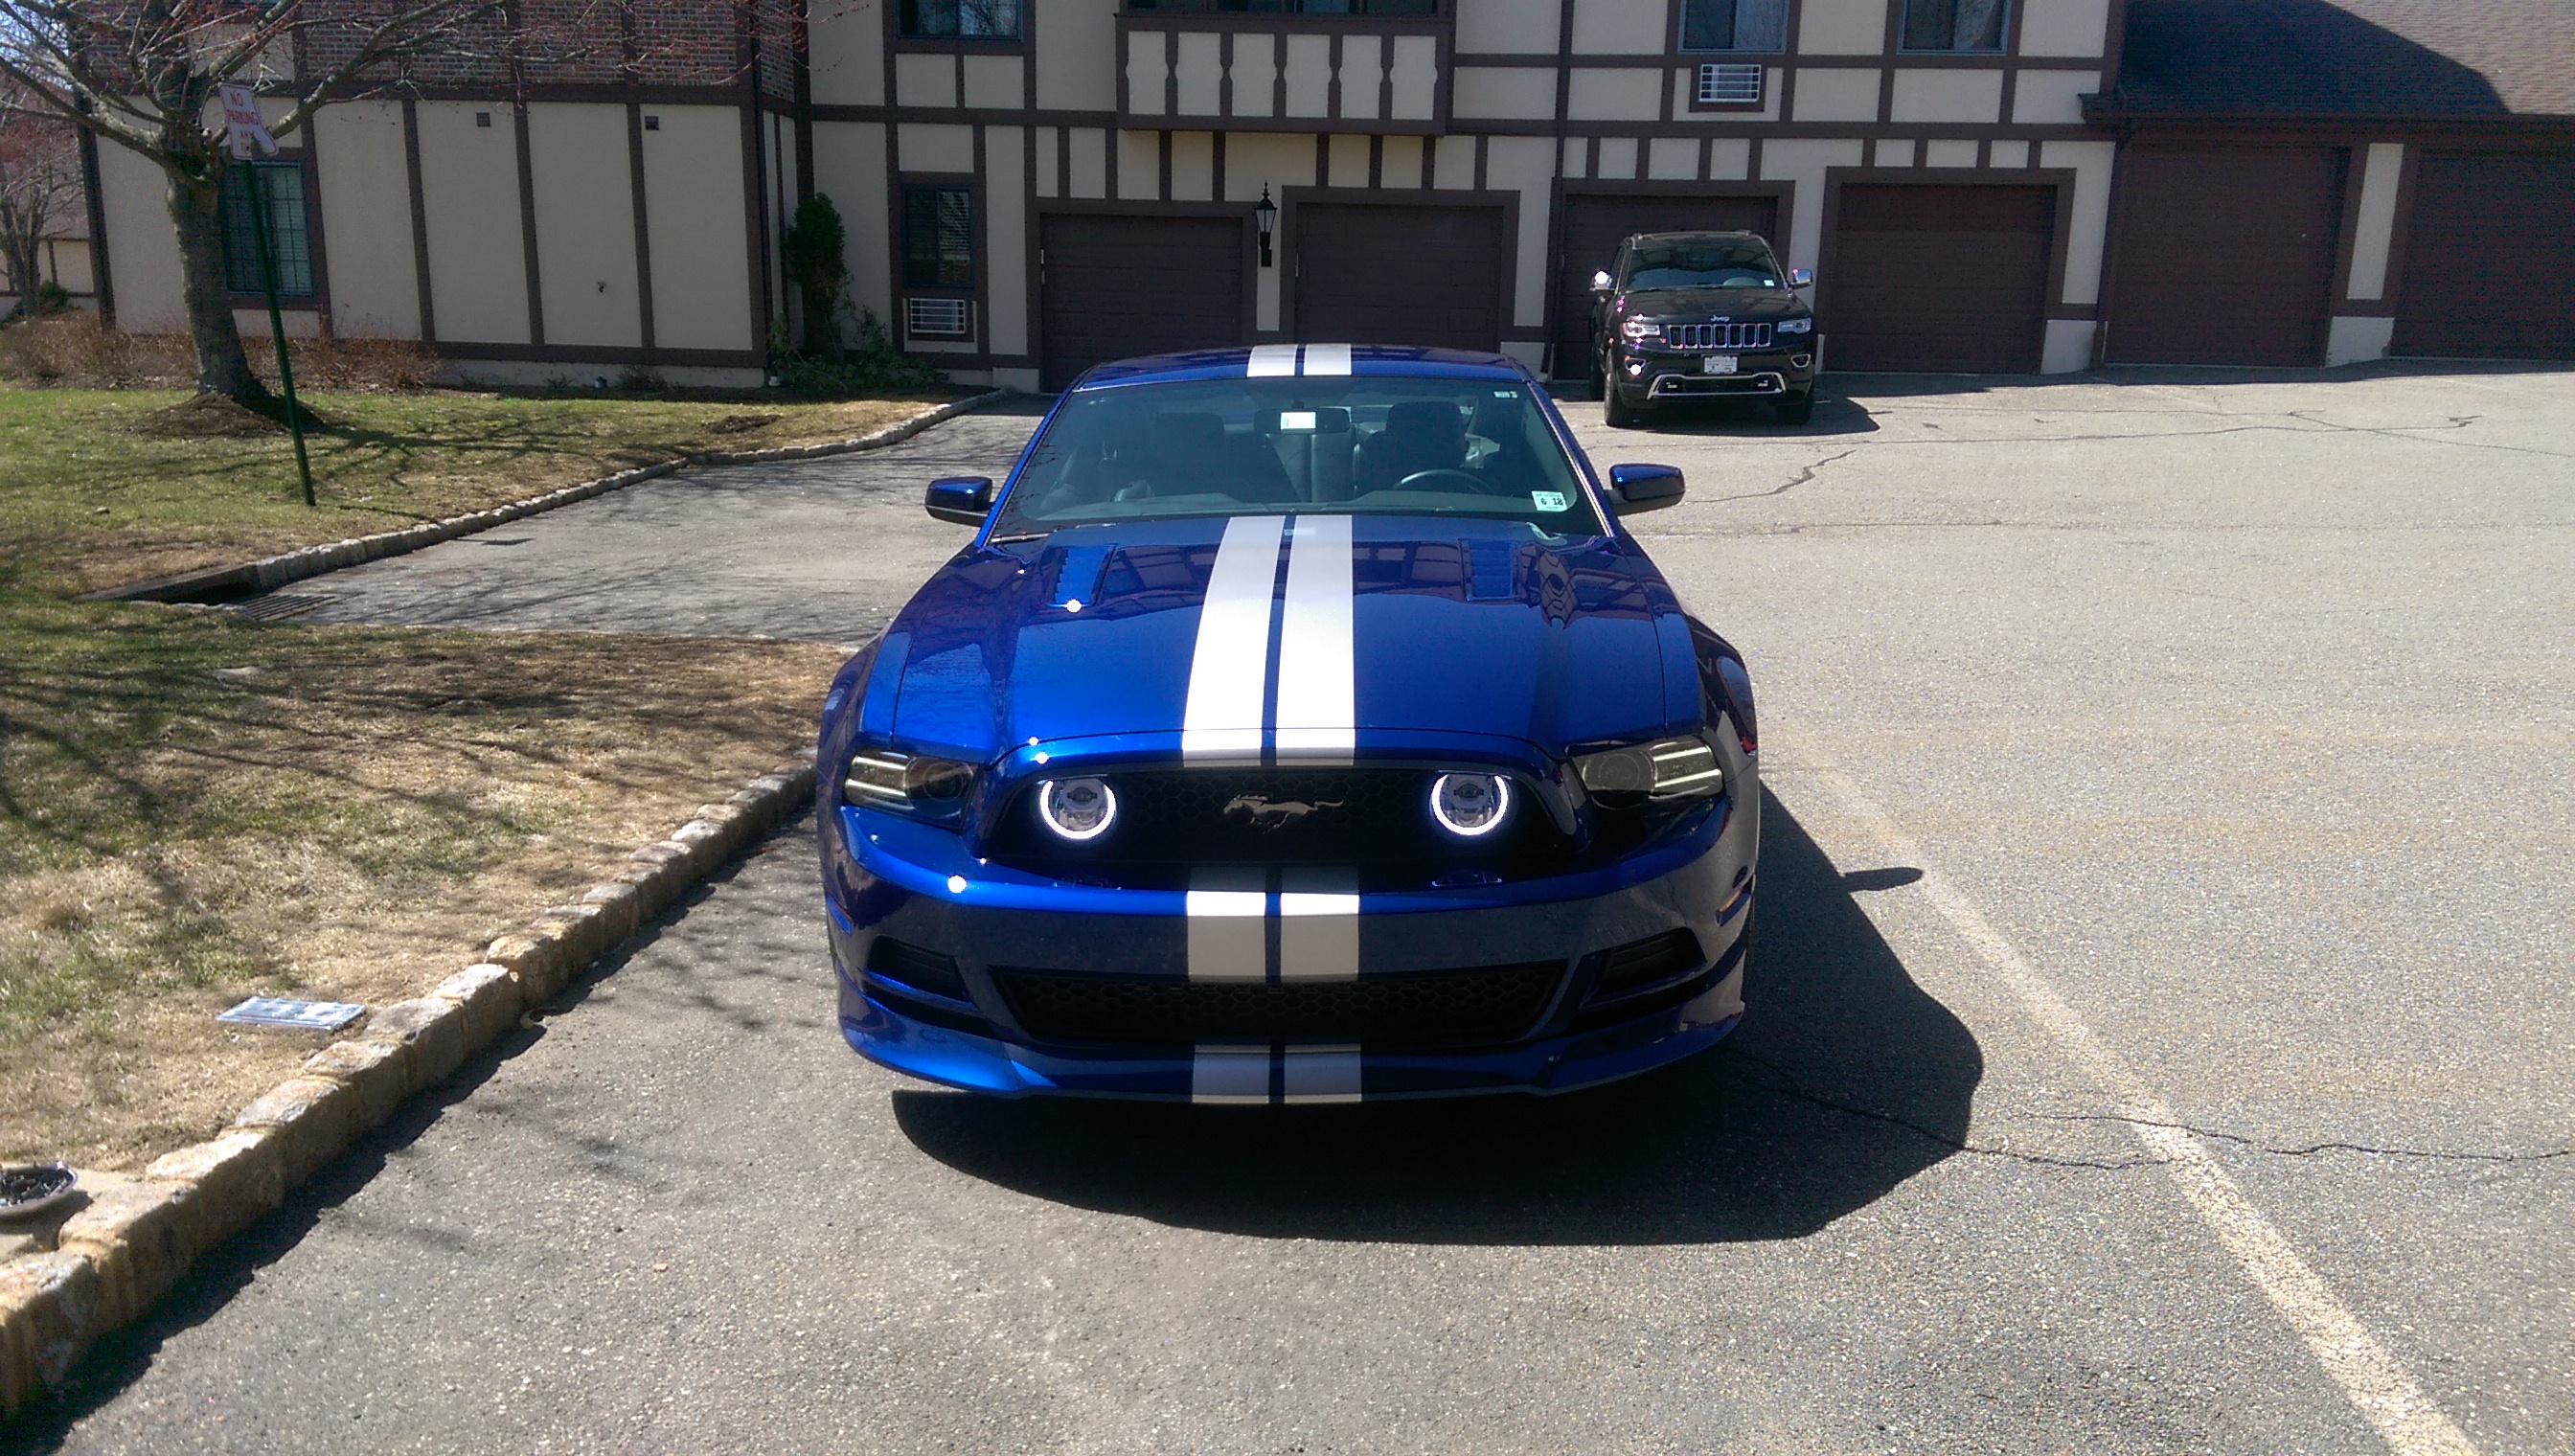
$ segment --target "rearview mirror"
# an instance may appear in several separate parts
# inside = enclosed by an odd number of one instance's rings
[[[1636,463],[1611,466],[1609,474],[1614,513],[1622,516],[1654,510],[1677,504],[1684,494],[1684,479],[1681,470],[1667,465]]]
[[[963,525],[980,526],[985,523],[993,505],[994,483],[988,478],[950,478],[934,481],[928,486],[925,496],[925,509],[934,519]]]
[[[1814,283],[1812,271],[1801,268],[1793,268],[1788,271],[1788,284],[1792,289],[1808,287]]]
[[[1605,271],[1595,271],[1590,282],[1591,290],[1596,293],[1609,291],[1613,283],[1611,276]]]

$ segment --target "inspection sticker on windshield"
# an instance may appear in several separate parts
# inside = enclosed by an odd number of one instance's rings
[[[1531,491],[1530,496],[1535,510],[1544,513],[1559,513],[1567,510],[1567,498],[1563,493],[1543,491]]]

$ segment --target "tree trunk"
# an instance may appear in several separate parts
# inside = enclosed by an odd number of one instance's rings
[[[276,409],[271,393],[252,370],[232,311],[220,214],[220,169],[204,181],[174,169],[165,169],[168,177],[167,203],[176,231],[182,268],[184,301],[197,365],[199,393],[224,395],[266,414]]]

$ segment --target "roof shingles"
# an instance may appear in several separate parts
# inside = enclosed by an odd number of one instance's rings
[[[2107,110],[2142,115],[2488,118],[2575,116],[2575,0],[2129,0],[2120,73]]]

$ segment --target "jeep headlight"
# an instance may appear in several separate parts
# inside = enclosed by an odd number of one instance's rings
[[[1621,322],[1620,331],[1623,337],[1632,342],[1651,340],[1661,340],[1664,336],[1663,326],[1658,323],[1631,317]]]
[[[1813,321],[1811,315],[1780,319],[1775,326],[1776,332],[1780,334],[1805,334],[1812,331]]]
[[[883,746],[863,745],[851,755],[843,785],[844,801],[856,806],[885,809],[933,820],[953,820],[961,813],[976,776],[975,764],[927,755],[908,754]]]
[[[1725,782],[1713,746],[1701,736],[1690,735],[1578,755],[1571,762],[1586,792],[1610,805],[1706,796],[1721,792]]]

